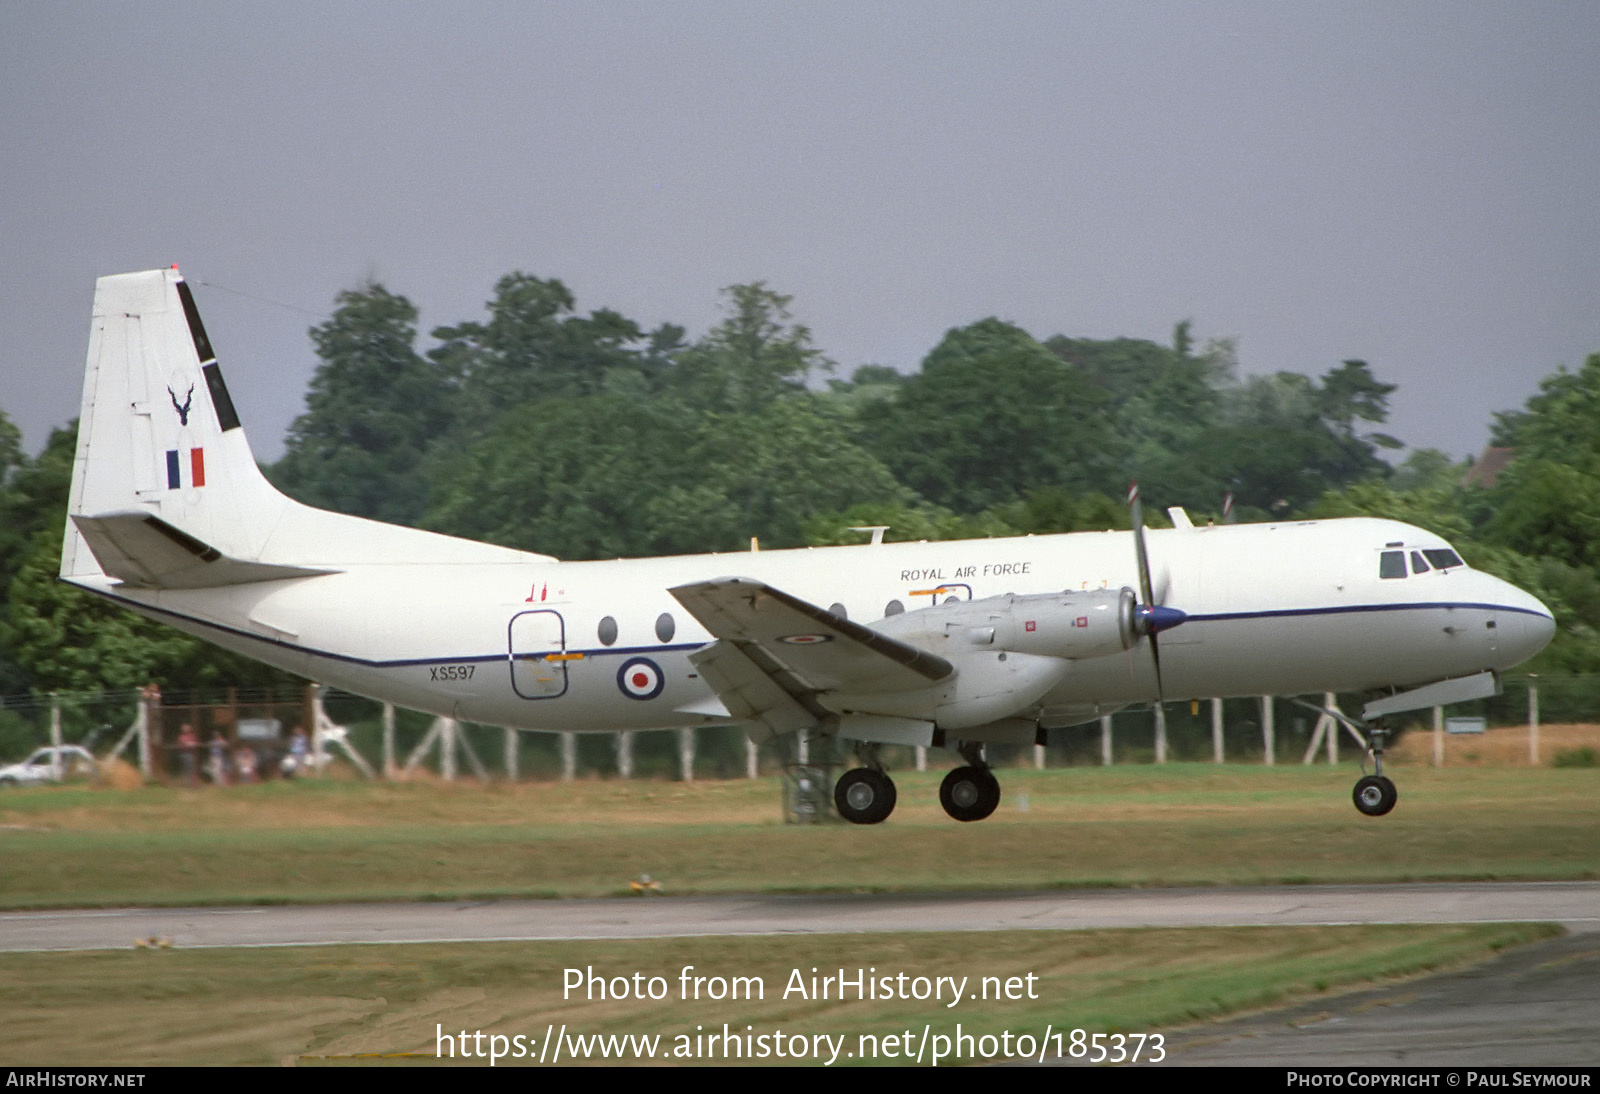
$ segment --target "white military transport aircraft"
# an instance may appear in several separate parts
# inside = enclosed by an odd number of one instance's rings
[[[575,562],[309,508],[278,493],[259,472],[188,288],[176,268],[101,278],[97,283],[61,578],[146,615],[296,674],[427,712],[522,729],[601,731],[743,723],[756,738],[798,733],[855,741],[862,765],[843,774],[834,791],[840,814],[857,823],[879,823],[894,809],[895,788],[877,756],[880,744],[945,745],[965,759],[942,784],[941,804],[956,820],[982,820],[996,809],[1001,791],[983,756],[986,742],[1025,743],[1131,704],[1191,698],[1376,691],[1362,719],[1496,693],[1499,673],[1536,654],[1554,635],[1553,616],[1534,596],[1467,566],[1440,537],[1396,521],[1357,519],[1195,528],[1178,509],[1173,530],[1133,531]],[[1379,735],[1376,771],[1356,784],[1355,805],[1369,816],[1389,812],[1397,793],[1382,771]]]

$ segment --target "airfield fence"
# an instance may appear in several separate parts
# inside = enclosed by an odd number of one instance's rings
[[[294,726],[314,730],[319,711],[348,748],[340,762],[364,763],[373,775],[426,772],[445,778],[460,774],[533,781],[567,778],[723,779],[776,774],[784,759],[771,745],[753,752],[739,727],[587,734],[512,731],[468,723],[452,723],[441,732],[440,720],[426,713],[395,709],[386,716],[382,703],[309,685],[274,689],[219,688],[193,692],[168,692],[150,704],[151,778],[174,783],[188,777],[178,737],[186,723],[194,728],[202,756],[213,735],[224,738],[230,751],[247,744],[255,753],[260,777],[277,777]],[[1073,766],[1213,761],[1217,752],[1211,700],[1167,702],[1163,748],[1158,736],[1156,711],[1147,707],[1116,712],[1108,726],[1099,721],[1048,731],[1048,745],[990,746],[989,759],[997,766]],[[104,756],[123,739],[140,716],[143,694],[135,689],[0,696],[0,763],[16,762],[55,739]],[[1448,707],[1449,719],[1477,718],[1490,728],[1600,723],[1600,675],[1506,676],[1501,696]],[[1226,763],[1300,763],[1308,751],[1319,714],[1293,698],[1222,700],[1220,746]],[[882,756],[892,768],[909,769],[926,761],[915,749],[888,746]],[[1400,735],[1433,732],[1433,714],[1425,709],[1401,717]],[[1358,753],[1353,738],[1342,732],[1338,756],[1347,763]],[[1349,715],[1360,710],[1358,696],[1340,696],[1338,706]],[[137,751],[125,748],[122,759],[138,764]],[[1542,763],[1556,758],[1541,749]]]

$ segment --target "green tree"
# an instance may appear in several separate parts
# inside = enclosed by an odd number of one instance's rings
[[[1523,410],[1496,415],[1493,444],[1516,449],[1518,459],[1547,460],[1581,468],[1588,474],[1600,474],[1600,353],[1594,353],[1576,373],[1563,368],[1541,382],[1540,391],[1529,399]]]
[[[753,536],[769,548],[805,545],[808,520],[820,513],[845,509],[862,502],[908,502],[912,496],[877,458],[857,444],[850,421],[828,412],[826,400],[807,393],[785,397],[754,413],[707,417],[681,456],[684,478],[654,501],[648,514],[659,549],[672,552],[739,549]]]
[[[1396,449],[1404,446],[1398,440],[1384,433],[1356,434],[1356,420],[1374,423],[1385,423],[1388,413],[1388,397],[1396,390],[1397,385],[1380,383],[1373,375],[1367,363],[1359,360],[1345,360],[1340,367],[1325,374],[1316,393],[1319,416],[1337,435],[1347,439],[1363,439],[1383,448]]]
[[[441,342],[428,355],[458,386],[452,448],[484,436],[505,413],[530,401],[576,398],[608,391],[637,398],[655,398],[670,379],[684,346],[684,328],[668,323],[651,332],[612,309],[602,308],[585,315],[576,314],[574,294],[561,281],[515,272],[500,279],[488,304],[488,322],[470,321],[438,328],[432,334]]]
[[[523,404],[507,412],[491,430],[439,470],[428,526],[454,534],[578,560],[651,554],[651,518],[659,495],[680,481],[685,422],[671,408],[608,393],[582,397],[559,397]]]
[[[1563,369],[1546,379],[1522,411],[1496,416],[1495,443],[1515,448],[1515,457],[1483,499],[1484,535],[1490,541],[1588,568],[1600,567],[1600,355],[1592,354],[1576,373]]]
[[[887,470],[854,442],[848,421],[827,413],[815,395],[794,395],[756,414],[694,417],[676,406],[604,394],[523,404],[449,467],[428,522],[439,530],[576,559],[739,549],[755,535],[767,546],[801,546],[805,523],[812,515],[867,499],[908,497]]]
[[[306,410],[291,426],[284,456],[271,471],[279,487],[308,504],[393,523],[416,524],[426,507],[427,489],[422,468],[430,447],[445,431],[450,420],[450,385],[442,370],[415,352],[417,309],[405,298],[375,284],[340,294],[334,317],[309,332],[322,362],[311,381]]]
[[[1214,423],[1195,440],[1185,459],[1234,495],[1243,516],[1282,515],[1308,506],[1325,493],[1353,483],[1386,477],[1390,468],[1377,454],[1377,448],[1399,444],[1385,434],[1357,432],[1356,421],[1383,422],[1387,415],[1387,396],[1395,387],[1375,381],[1364,363],[1351,361],[1325,374],[1320,383],[1300,374],[1284,372],[1251,378],[1225,393]]]
[[[831,370],[832,364],[812,343],[809,328],[791,322],[791,296],[769,290],[763,282],[729,286],[723,290],[726,318],[679,357],[675,388],[689,405],[706,410],[756,413],[783,395],[803,391],[812,372]]]
[[[1103,414],[1104,397],[1078,369],[1015,326],[992,318],[950,331],[924,361],[922,371],[899,386],[892,398],[871,402],[861,410],[865,442],[902,482],[936,504],[967,514],[1020,497],[1029,487],[1068,483],[1102,488],[1117,477],[1112,437]]]

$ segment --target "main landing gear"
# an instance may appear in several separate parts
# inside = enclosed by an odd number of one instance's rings
[[[966,822],[982,820],[991,815],[999,804],[1001,793],[998,781],[987,764],[982,743],[963,743],[958,749],[966,764],[949,772],[940,786],[940,802],[947,814],[955,820]]]
[[[995,811],[1001,799],[1000,785],[984,759],[982,745],[965,743],[959,750],[967,763],[949,772],[940,786],[940,802],[947,814],[958,821],[969,822],[985,819]],[[876,824],[886,819],[894,809],[897,798],[896,786],[878,761],[875,748],[861,754],[864,765],[845,772],[836,783],[834,794],[836,808],[842,818],[855,824]]]
[[[1371,742],[1370,751],[1374,759],[1374,774],[1366,775],[1357,782],[1353,792],[1354,803],[1359,812],[1367,816],[1381,816],[1391,812],[1397,801],[1397,790],[1393,782],[1382,774],[1383,743],[1386,730],[1375,728],[1371,732]]]
[[[897,802],[897,793],[894,783],[884,771],[869,767],[858,767],[845,772],[836,783],[834,795],[837,811],[845,820],[858,824],[875,824],[887,819]]]
[[[969,765],[956,768],[947,774],[940,787],[940,802],[949,816],[958,821],[969,822],[985,819],[993,813],[999,804],[1001,792],[998,780],[986,766]]]

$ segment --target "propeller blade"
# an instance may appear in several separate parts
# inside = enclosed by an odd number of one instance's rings
[[[1164,703],[1164,688],[1159,651],[1159,645],[1156,638],[1156,632],[1152,630],[1148,636],[1155,673],[1157,689],[1157,703]]]
[[[1157,635],[1163,621],[1156,613],[1165,611],[1155,605],[1147,551],[1145,543],[1142,507],[1137,482],[1130,485],[1128,500],[1131,512],[1131,523],[1134,536],[1141,594],[1143,603],[1135,615],[1137,628],[1148,640],[1156,678],[1158,703],[1164,698],[1164,691]]]
[[[1142,601],[1148,607],[1154,605],[1154,597],[1144,536],[1144,528],[1141,503],[1137,482],[1130,485],[1128,499],[1131,512],[1131,520],[1134,536]]]

